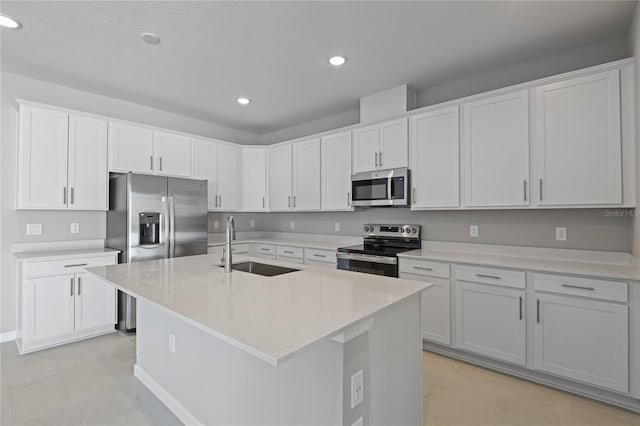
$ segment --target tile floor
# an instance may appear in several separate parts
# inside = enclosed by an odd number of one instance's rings
[[[90,425],[138,426],[147,425],[180,425],[179,420],[132,375],[135,358],[135,337],[117,333],[30,354],[18,356],[14,342],[0,344],[0,415],[0,426],[40,425],[57,426]],[[430,353],[424,353],[424,425],[496,426],[501,425],[614,426],[621,425],[640,426],[640,415],[597,402]]]

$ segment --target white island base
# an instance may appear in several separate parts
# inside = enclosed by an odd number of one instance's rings
[[[363,425],[422,425],[422,365],[420,319],[420,294],[415,294],[349,327],[342,333],[312,344],[274,365],[195,327],[162,307],[139,299],[138,312],[136,376],[187,425],[351,425],[363,416]],[[361,370],[364,374],[364,401],[351,409],[351,376]]]

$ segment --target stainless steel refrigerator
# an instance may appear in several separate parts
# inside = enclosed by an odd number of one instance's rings
[[[109,182],[109,210],[107,216],[107,247],[120,250],[119,263],[123,263],[202,254],[207,254],[207,181],[128,173],[126,174],[111,174]],[[134,298],[122,292],[118,292],[118,329],[132,331],[136,329],[136,306]]]

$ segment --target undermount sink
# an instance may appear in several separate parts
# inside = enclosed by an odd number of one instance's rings
[[[296,269],[285,267],[267,264],[250,261],[245,261],[232,264],[232,270],[235,270],[270,277],[279,275],[299,271]]]

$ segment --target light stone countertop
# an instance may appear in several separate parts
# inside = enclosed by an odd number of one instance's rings
[[[116,255],[121,252],[118,250],[107,248],[86,248],[88,249],[58,250],[28,251],[16,253],[13,254],[17,260],[42,261],[46,261],[71,258],[83,258],[107,255]]]
[[[314,343],[337,335],[353,324],[370,317],[404,299],[419,294],[431,284],[394,278],[273,261],[236,255],[233,263],[248,260],[301,269],[296,272],[270,277],[235,271],[227,275],[214,255],[192,256],[89,268],[89,272],[137,298],[154,303],[194,326],[275,365]]]
[[[501,254],[493,254],[472,252],[446,251],[427,249],[421,249],[399,254],[399,258],[408,258],[428,260],[504,268],[529,270],[537,272],[544,272],[579,275],[613,279],[640,281],[640,263],[632,260],[626,263],[600,263],[596,261],[578,260],[569,260],[565,259],[559,260],[541,257],[512,256]]]

